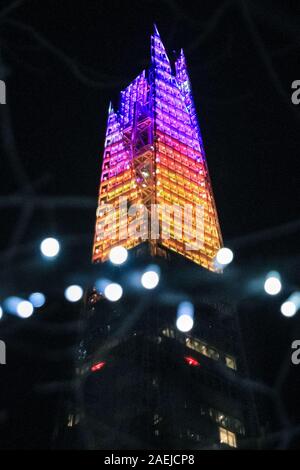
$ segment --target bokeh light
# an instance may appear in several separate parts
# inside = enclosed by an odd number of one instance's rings
[[[41,242],[40,247],[41,252],[44,256],[48,258],[52,258],[57,256],[60,250],[60,245],[57,239],[50,237],[45,239]]]
[[[141,278],[141,283],[143,287],[150,290],[151,289],[153,289],[158,285],[159,281],[159,275],[157,271],[155,270],[146,270],[148,271],[144,272]]]
[[[184,301],[179,304],[177,311],[177,317],[176,326],[178,330],[182,332],[186,332],[190,331],[193,327],[194,323],[194,307],[192,303],[188,301]]]
[[[109,254],[109,258],[112,263],[116,265],[119,265],[124,264],[128,257],[128,252],[126,248],[122,246],[116,246],[111,249]]]
[[[37,292],[35,292],[31,294],[28,299],[32,304],[34,308],[39,308],[43,306],[45,304],[46,300],[45,296],[43,293]]]
[[[33,314],[34,310],[32,303],[26,300],[21,300],[17,305],[17,312],[18,316],[25,319],[26,318],[28,318]]]
[[[105,297],[110,301],[114,302],[119,300],[122,296],[123,295],[123,291],[122,286],[116,283],[110,283],[105,287],[104,292]]]
[[[231,263],[233,259],[234,256],[232,250],[228,248],[224,247],[220,249],[219,249],[216,256],[216,260],[219,265],[224,266],[225,266]]]
[[[269,295],[276,295],[280,292],[282,287],[279,273],[275,271],[271,271],[267,276],[264,284],[264,288],[265,292]]]
[[[65,290],[65,298],[70,302],[76,302],[80,300],[82,298],[83,294],[83,290],[81,286],[77,285],[69,285]]]

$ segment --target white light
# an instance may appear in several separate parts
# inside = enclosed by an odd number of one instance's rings
[[[19,317],[24,318],[28,318],[32,315],[34,310],[33,306],[30,302],[26,300],[22,300],[22,301],[18,303],[17,308],[17,313]]]
[[[60,249],[60,245],[57,239],[53,238],[47,238],[42,241],[40,245],[40,249],[42,253],[45,257],[51,258],[57,256],[57,253],[58,255]]]
[[[1,306],[0,307],[0,320],[2,318],[3,314],[3,310]]]
[[[190,331],[193,327],[194,321],[193,319],[194,315],[194,307],[192,303],[188,301],[184,301],[179,304],[177,312],[177,318],[176,325],[178,330],[182,332],[186,332]]]
[[[284,316],[289,317],[291,317],[295,315],[300,308],[300,292],[298,291],[292,293],[289,297],[281,306],[281,312]]]
[[[65,297],[68,301],[72,302],[76,302],[78,301],[82,298],[83,294],[83,289],[78,285],[72,285],[68,287],[67,287],[65,291]]]
[[[109,258],[112,263],[116,265],[120,265],[124,263],[127,260],[128,256],[128,252],[126,248],[122,246],[116,246],[111,249],[109,254]]]
[[[233,259],[234,256],[232,250],[228,249],[230,248],[222,247],[224,248],[219,249],[216,256],[216,260],[220,265],[225,266],[231,263]]]
[[[290,317],[294,316],[297,310],[297,308],[295,304],[291,301],[285,301],[281,306],[281,312],[284,316],[289,317]]]
[[[276,295],[280,292],[282,287],[280,279],[280,274],[275,271],[273,271],[268,274],[264,284],[264,289],[267,294],[272,295]]]
[[[113,302],[117,301],[122,297],[123,291],[122,287],[119,284],[115,283],[110,283],[105,287],[104,292],[105,297],[110,301],[114,301]]]
[[[176,323],[177,329],[182,332],[186,332],[190,331],[193,327],[194,322],[192,317],[189,315],[185,314],[178,316]]]
[[[141,278],[141,283],[145,289],[153,289],[158,285],[159,281],[159,276],[157,272],[155,271],[151,271],[149,270],[144,273]]]
[[[45,304],[46,298],[45,300],[45,295],[39,292],[34,292],[36,293],[32,293],[29,297],[29,300],[35,308],[37,308],[41,307]]]

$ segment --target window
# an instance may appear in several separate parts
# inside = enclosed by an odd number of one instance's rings
[[[198,340],[197,340],[190,338],[186,338],[186,346],[212,359],[217,360],[219,359],[219,355],[218,351],[211,347],[209,347],[205,344]]]
[[[164,336],[171,338],[175,338],[175,334],[174,330],[169,328],[165,328],[162,332]]]
[[[71,414],[69,415],[68,416],[67,426],[69,427],[72,427],[74,423],[74,416],[75,415]]]
[[[236,364],[236,362],[234,358],[230,356],[225,356],[225,360],[226,366],[234,370],[236,370],[237,369]]]
[[[236,438],[236,434],[222,427],[219,427],[219,433],[220,443],[226,444],[231,447],[237,447]]]
[[[162,420],[162,417],[158,414],[154,414],[153,421],[154,425],[158,425]]]

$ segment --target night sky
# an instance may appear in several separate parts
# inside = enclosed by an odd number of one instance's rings
[[[0,7],[0,79],[5,79],[7,90],[7,108],[0,109],[1,125],[1,206],[2,218],[0,243],[1,263],[5,273],[1,278],[1,297],[24,287],[20,273],[27,272],[28,278],[40,277],[37,247],[43,236],[54,234],[66,242],[65,264],[82,263],[67,269],[82,271],[89,264],[108,104],[111,99],[117,106],[119,92],[150,63],[150,37],[155,21],[170,58],[182,47],[185,52],[225,245],[240,247],[240,259],[249,266],[249,277],[266,272],[270,268],[279,266],[283,269],[291,289],[300,288],[297,276],[299,216],[299,175],[297,171],[300,145],[300,107],[291,102],[291,83],[299,78],[299,55],[300,45],[299,22],[300,4],[281,1],[183,1],[177,0],[143,1],[91,0],[85,1],[25,0],[21,2],[2,1]],[[281,359],[289,350],[295,331],[299,331],[299,320],[292,319],[289,324],[279,316],[278,303],[272,301],[267,307],[263,302],[257,309],[249,301],[244,310],[253,311],[251,327],[261,359],[258,375],[273,383]],[[60,208],[54,205],[50,210],[36,210],[18,240],[13,239],[15,225],[20,219],[20,207],[7,207],[6,196],[20,196],[26,205],[33,191],[37,197],[56,196],[76,196],[76,203]],[[295,381],[300,374],[294,369],[287,397],[295,398]],[[7,137],[7,128],[13,129],[15,149],[10,156],[11,142]],[[270,229],[266,237],[259,243],[259,236],[265,229]],[[272,349],[263,350],[268,338]],[[257,320],[260,331],[253,332]],[[12,3],[16,8],[4,9]],[[13,254],[6,251],[14,246]]]

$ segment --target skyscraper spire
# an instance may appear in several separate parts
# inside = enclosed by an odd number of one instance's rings
[[[154,34],[160,37],[160,36],[159,32],[155,23],[154,24]]]
[[[154,33],[152,37],[151,35],[151,56],[152,62],[157,68],[157,66],[162,68],[170,73],[171,73],[171,68],[169,59],[164,45],[162,41],[159,33],[155,24],[154,25]]]
[[[176,252],[209,270],[216,271],[215,257],[222,244],[222,238],[209,177],[188,74],[184,54],[182,48],[175,64],[175,75],[172,70],[168,56],[155,24],[151,40],[151,55],[152,63],[150,75],[143,72],[121,93],[120,107],[115,113],[110,103],[103,163],[93,256],[93,261],[106,261],[111,248],[120,244],[128,249],[133,248],[148,239],[151,254],[169,251]],[[159,232],[153,238],[149,228],[153,222],[142,224],[146,229],[143,233],[130,232],[125,222],[120,218],[122,210],[119,206],[119,197],[125,197],[130,207],[137,205],[143,205],[147,215],[151,216],[153,203],[157,205],[159,214],[158,223]],[[107,224],[107,212],[102,209],[103,205],[108,204],[115,223],[103,238],[97,227],[104,228]],[[168,218],[171,232],[165,235],[161,229],[165,226],[163,211],[165,207],[179,210],[180,216],[174,214]],[[193,207],[188,217],[189,234],[184,226],[183,215],[187,207]],[[142,223],[136,223],[135,229]]]

